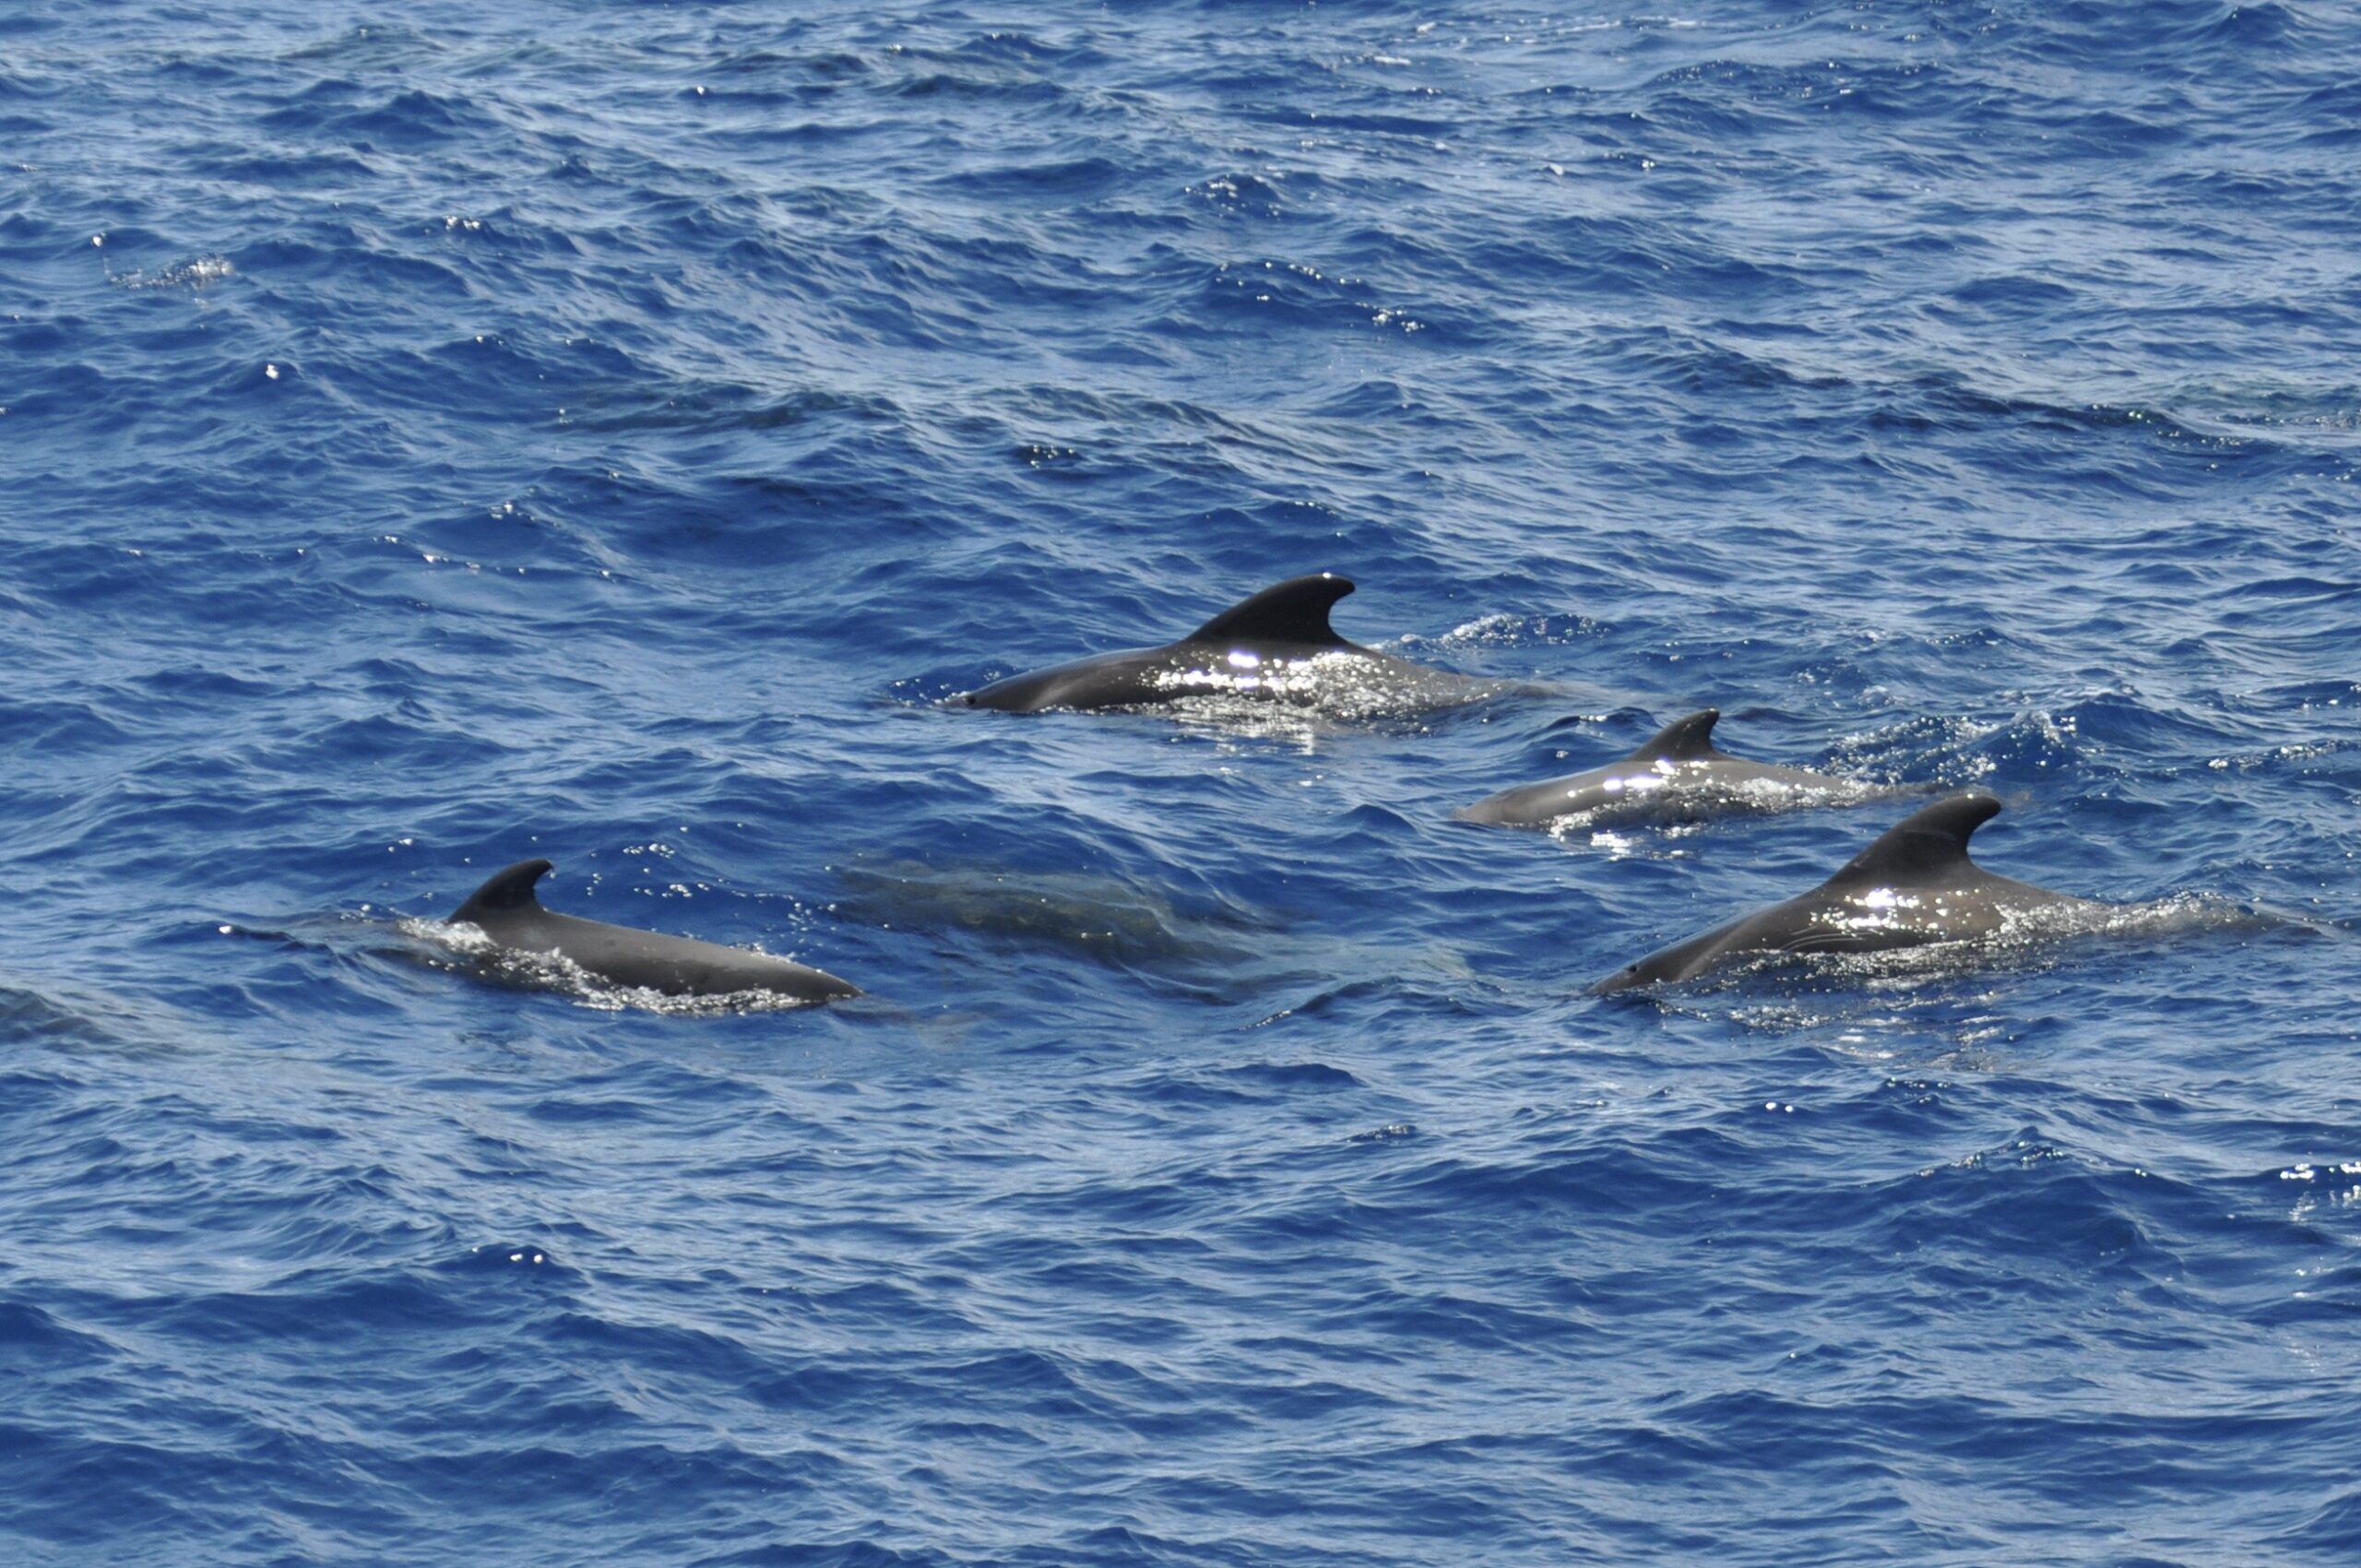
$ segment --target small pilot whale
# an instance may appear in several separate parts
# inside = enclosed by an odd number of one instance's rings
[[[518,862],[491,876],[448,920],[479,927],[498,946],[526,954],[555,955],[609,983],[675,995],[717,995],[746,992],[767,992],[804,1001],[819,1002],[859,995],[859,989],[831,974],[771,955],[581,919],[547,910],[538,900],[534,885],[553,867],[552,861],[538,859]]]
[[[1752,959],[1779,956],[1878,951],[1988,936],[2029,914],[2097,912],[2108,906],[1990,874],[1968,859],[1967,843],[1975,829],[2002,810],[1998,799],[1971,791],[1928,805],[1890,829],[1820,886],[1787,901],[1746,915],[1637,961],[1594,986],[1598,994],[1688,980]]]
[[[1002,680],[960,697],[967,706],[1027,714],[1051,708],[1087,709],[1164,704],[1193,696],[1225,696],[1363,713],[1433,707],[1475,700],[1500,688],[1351,643],[1332,630],[1328,612],[1356,586],[1340,576],[1319,574],[1279,582],[1219,613],[1186,636],[1158,647],[1109,653]]]
[[[1671,723],[1619,761],[1600,767],[1502,791],[1461,811],[1462,819],[1487,825],[1545,826],[1559,817],[1609,809],[1696,812],[1772,804],[1807,790],[1822,799],[1839,792],[1858,793],[1867,788],[1854,781],[1777,765],[1750,761],[1719,751],[1711,738],[1720,712],[1709,707]]]

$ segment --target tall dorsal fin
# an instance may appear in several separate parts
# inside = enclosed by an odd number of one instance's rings
[[[1989,795],[1971,792],[1953,796],[1923,808],[1887,831],[1828,880],[1831,885],[1843,883],[1909,884],[1924,883],[1960,870],[1977,871],[1967,853],[1968,840],[1976,828],[2001,811],[2000,802]]]
[[[1632,763],[1667,759],[1678,762],[1712,760],[1725,755],[1711,742],[1712,731],[1719,717],[1718,709],[1707,708],[1691,714],[1668,725],[1624,759]]]
[[[539,907],[534,888],[540,879],[553,869],[552,862],[543,858],[517,862],[494,874],[478,888],[452,917],[453,921],[474,922],[478,914]]]
[[[1329,608],[1354,590],[1355,584],[1342,576],[1324,573],[1290,579],[1264,589],[1212,618],[1183,640],[1192,642],[1255,641],[1321,646],[1345,646],[1345,641],[1329,626]]]

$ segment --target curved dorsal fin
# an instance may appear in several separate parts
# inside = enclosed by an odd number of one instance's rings
[[[534,888],[540,879],[553,869],[552,862],[543,858],[517,862],[492,875],[453,915],[452,920],[473,922],[477,914],[511,910],[539,906]]]
[[[1322,646],[1343,646],[1345,641],[1329,626],[1328,611],[1339,600],[1354,591],[1355,584],[1342,576],[1324,573],[1290,579],[1264,589],[1212,618],[1190,635],[1186,641],[1257,641]]]
[[[1626,761],[1642,762],[1667,759],[1678,762],[1712,760],[1725,755],[1711,742],[1712,731],[1719,717],[1718,709],[1707,708],[1691,714],[1668,725],[1630,754]]]
[[[1972,873],[1976,870],[1967,852],[1968,840],[1976,828],[2001,811],[2000,802],[1989,795],[1971,792],[1953,796],[1922,808],[1886,832],[1828,880],[1831,885],[1841,883],[1923,883],[1964,868]]]

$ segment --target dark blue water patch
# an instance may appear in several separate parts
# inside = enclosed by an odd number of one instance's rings
[[[2279,1544],[2333,1554],[2351,1550],[2356,1541],[2361,1541],[2361,1494],[2345,1491],[2319,1505],[2298,1523],[2286,1528],[2274,1538]]]
[[[499,126],[497,119],[468,101],[414,89],[397,94],[380,103],[359,106],[343,114],[320,117],[302,128],[323,136],[349,139],[359,148],[373,151],[382,148],[411,152],[480,136]]]

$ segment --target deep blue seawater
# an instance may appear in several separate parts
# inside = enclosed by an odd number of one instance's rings
[[[1679,3],[1646,11],[1445,5],[22,3],[0,31],[0,1562],[47,1564],[2349,1563],[2361,1559],[2361,13],[2326,2]],[[1656,945],[1812,884],[1899,814],[1892,806],[1547,836],[1455,823],[1454,806],[1610,757],[1709,703],[1733,751],[1898,783],[1987,787],[2009,804],[1975,847],[1993,871],[2095,897],[2252,912],[1952,969],[1596,1000],[1586,985]],[[948,710],[938,700],[1012,671],[1172,636],[1266,582],[1317,569],[1355,577],[1339,630],[1410,657],[1549,689],[1414,721],[1262,724]],[[444,915],[494,866],[544,854],[554,909],[795,954],[868,990],[848,1006],[697,1016],[494,985],[405,959],[390,922]]]

